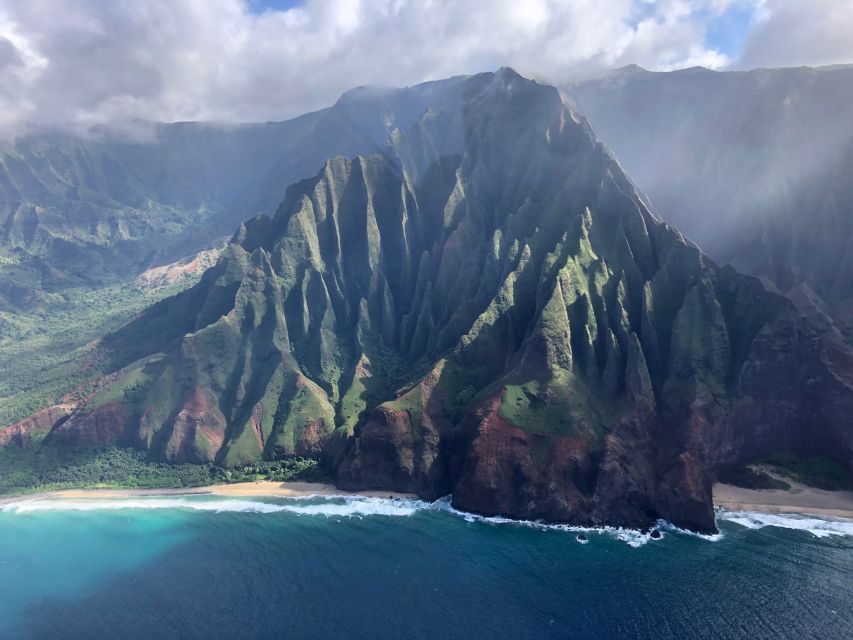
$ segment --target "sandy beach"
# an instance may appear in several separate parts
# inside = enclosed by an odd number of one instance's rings
[[[16,496],[0,499],[0,504],[43,498],[84,499],[122,498],[189,495],[208,495],[234,497],[302,497],[314,495],[328,495],[377,497],[388,498],[418,498],[414,494],[385,491],[368,491],[350,492],[339,489],[330,484],[303,482],[283,482],[259,481],[186,488],[128,489],[73,489]]]
[[[785,482],[792,486],[790,490],[761,490],[747,489],[720,483],[715,484],[713,488],[713,499],[715,506],[734,511],[748,511],[768,513],[793,513],[813,515],[823,518],[836,518],[853,519],[853,492],[839,491],[827,491],[807,486],[785,478]]]

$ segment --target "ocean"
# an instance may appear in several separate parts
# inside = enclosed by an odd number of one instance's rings
[[[448,504],[360,497],[298,499],[171,497],[122,499],[21,501],[0,507],[0,639],[31,638],[130,639],[191,638],[488,638],[597,638],[712,639],[853,638],[853,525],[804,517],[718,512],[719,536],[701,537],[664,526],[659,541],[635,531],[611,530],[587,531],[476,517],[454,511]]]

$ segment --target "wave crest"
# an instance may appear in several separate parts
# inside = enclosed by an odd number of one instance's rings
[[[376,515],[391,516],[409,516],[422,509],[429,507],[429,503],[416,500],[388,499],[357,496],[327,496],[319,503],[303,504],[312,498],[304,498],[283,504],[241,499],[205,499],[181,497],[157,498],[119,498],[95,500],[79,499],[34,499],[11,503],[3,506],[0,510],[18,514],[52,511],[71,511],[183,509],[222,513],[277,513],[286,512],[304,515],[318,515],[330,517],[356,517]]]
[[[775,527],[793,530],[805,531],[818,538],[825,538],[831,536],[853,536],[853,521],[833,520],[825,520],[806,515],[790,514],[775,514],[741,511],[729,511],[720,509],[717,513],[717,519],[737,524],[748,529],[760,529],[766,527]]]
[[[498,516],[487,517],[458,510],[453,507],[449,496],[431,503],[414,499],[332,495],[328,496],[315,495],[284,498],[274,502],[253,499],[195,496],[187,496],[79,499],[38,498],[13,502],[0,506],[0,512],[22,514],[56,511],[142,510],[177,509],[222,513],[253,513],[257,514],[290,513],[302,516],[318,516],[332,518],[358,518],[375,516],[408,517],[425,510],[440,511],[473,523],[529,527],[545,531],[559,531],[575,533],[607,535],[635,548],[643,546],[652,540],[649,532],[618,527],[590,527],[519,520]],[[806,531],[817,538],[833,536],[853,536],[853,521],[835,521],[794,514],[773,514],[717,509],[717,521],[733,523],[749,529],[772,527]],[[704,535],[683,530],[663,520],[657,522],[658,529],[666,534],[690,535],[714,542],[722,538],[724,534]]]
[[[644,532],[640,530],[606,526],[598,527],[591,527],[563,524],[551,524],[539,521],[518,520],[500,516],[483,516],[458,510],[452,506],[450,497],[444,497],[433,503],[432,507],[452,514],[463,519],[468,522],[478,522],[495,525],[511,525],[528,527],[543,530],[571,532],[575,533],[606,534],[635,548],[640,547],[652,540],[650,532]]]

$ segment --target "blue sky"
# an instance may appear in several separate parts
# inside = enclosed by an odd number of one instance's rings
[[[257,14],[262,13],[265,11],[284,11],[299,5],[303,4],[302,0],[248,0],[248,4],[250,11]]]
[[[735,60],[740,54],[752,27],[756,9],[751,3],[736,2],[720,15],[712,17],[707,23],[706,38],[706,45],[718,51]]]

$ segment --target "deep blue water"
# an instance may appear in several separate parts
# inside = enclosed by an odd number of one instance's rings
[[[308,500],[180,498],[22,503],[0,509],[0,638],[253,638],[680,638],[853,638],[853,525],[777,517],[724,515],[719,522],[723,535],[714,541],[669,530],[656,542],[630,532],[588,533],[588,544],[579,544],[574,531],[481,521],[419,503],[360,499]]]

